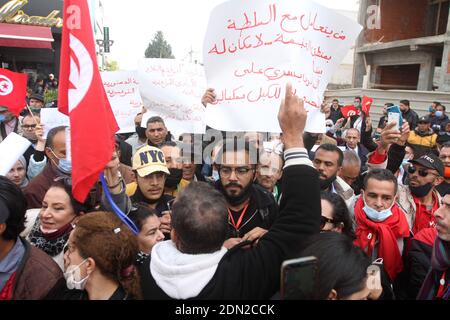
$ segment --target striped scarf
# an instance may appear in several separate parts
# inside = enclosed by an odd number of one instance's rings
[[[440,283],[440,280],[443,274],[450,271],[450,243],[443,241],[437,236],[434,244],[431,261],[431,267],[427,275],[420,291],[417,297],[417,300],[432,300],[436,297]],[[446,283],[446,288],[441,298],[444,300],[450,300],[450,286]]]

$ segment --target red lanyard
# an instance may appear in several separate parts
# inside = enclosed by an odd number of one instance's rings
[[[241,225],[243,218],[248,208],[249,204],[248,202],[247,205],[244,207],[242,212],[237,222],[237,225],[235,222],[232,214],[229,208],[228,210],[229,216],[231,220],[233,227],[237,230],[238,230],[240,225]]]
[[[448,283],[446,287],[445,284],[446,273],[445,271],[440,280],[440,283],[437,295],[435,296],[438,298],[442,298],[444,294],[445,290],[448,285]]]

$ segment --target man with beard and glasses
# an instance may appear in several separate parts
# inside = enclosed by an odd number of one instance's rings
[[[399,186],[398,197],[398,203],[406,213],[409,226],[414,234],[425,228],[436,227],[434,213],[439,207],[441,197],[435,188],[444,181],[444,166],[441,160],[433,153],[429,153],[415,160],[410,161],[411,165],[407,168],[409,185],[407,186]]]
[[[257,149],[252,143],[245,139],[239,140],[236,138],[232,140],[225,140],[221,149],[216,156],[216,163],[218,170],[220,179],[216,183],[216,188],[225,196],[228,207],[229,239],[225,246],[231,245],[247,240],[251,241],[256,240],[263,236],[271,226],[278,215],[278,207],[272,194],[260,186],[255,182],[256,178],[256,167],[258,155]]]
[[[315,152],[313,163],[319,174],[319,179],[321,190],[336,193],[342,197],[346,203],[347,207],[351,210],[355,196],[354,191],[343,179],[337,176],[342,167],[344,155],[342,151],[337,146],[330,144],[322,144]]]

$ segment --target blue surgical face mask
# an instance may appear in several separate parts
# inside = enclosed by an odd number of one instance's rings
[[[4,122],[6,118],[4,115],[0,115],[0,123]]]
[[[443,115],[443,111],[436,111],[435,114],[436,117],[441,118]]]
[[[59,161],[58,160],[57,168],[63,173],[69,175],[71,175],[72,171],[72,165],[71,161],[70,161],[65,158],[60,158],[57,156],[56,155],[53,150],[50,149],[53,154]]]
[[[395,203],[395,199],[393,202],[390,208],[380,211],[378,211],[368,206],[365,200],[363,195],[364,207],[363,209],[369,219],[376,222],[380,222],[384,221],[389,218],[392,214],[392,213],[391,209]]]
[[[435,110],[431,105],[428,110],[430,113],[434,113],[435,111]]]
[[[71,175],[72,171],[72,165],[71,161],[69,161],[65,158],[61,159],[59,159],[58,169],[63,173],[68,174],[66,175]]]

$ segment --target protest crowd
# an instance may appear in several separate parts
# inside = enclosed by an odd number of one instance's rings
[[[281,132],[226,132],[207,127],[206,134],[185,133],[175,136],[178,129],[169,126],[162,117],[154,116],[141,123],[147,108],[132,116],[136,132],[115,134],[113,149],[99,179],[95,177],[83,202],[75,195],[73,173],[81,166],[69,156],[70,130],[65,126],[52,127],[47,133],[39,115],[45,108],[43,95],[46,90],[69,90],[51,75],[45,82],[42,78],[30,89],[26,107],[14,114],[9,105],[0,105],[0,145],[11,135],[17,134],[31,143],[4,176],[0,176],[0,300],[123,300],[214,299],[403,300],[450,300],[450,121],[443,104],[434,101],[427,116],[419,117],[407,99],[386,104],[377,126],[364,107],[362,97],[354,97],[354,113],[345,112],[337,99],[322,104],[320,111],[326,119],[323,133],[310,133],[305,129],[308,116],[304,102],[287,83],[277,117]],[[289,276],[289,260],[308,257],[314,266],[311,275],[314,281]],[[218,93],[211,87],[197,103],[205,108],[214,108]],[[402,123],[388,122],[388,108],[398,104]],[[102,148],[102,141],[93,147]]]

